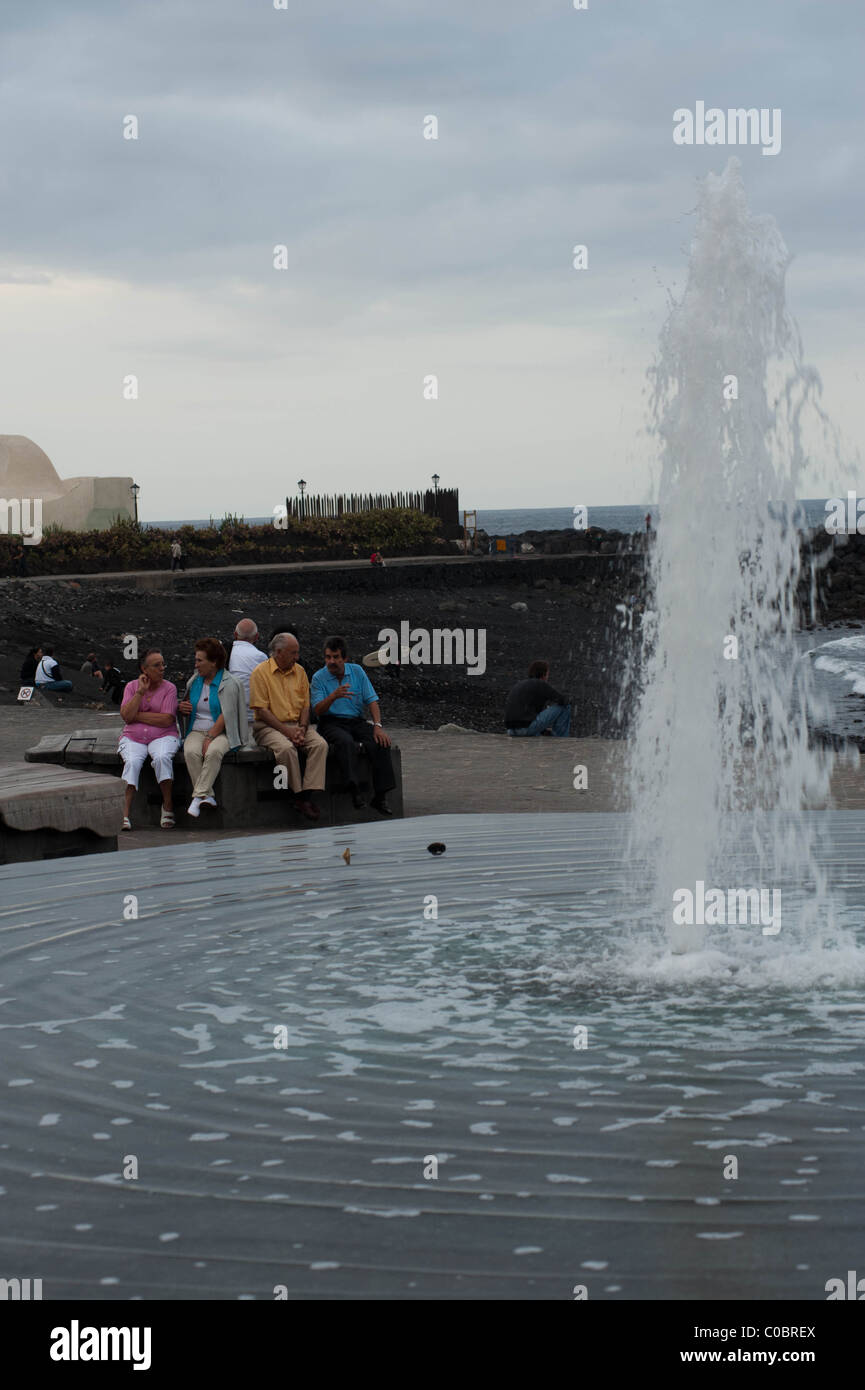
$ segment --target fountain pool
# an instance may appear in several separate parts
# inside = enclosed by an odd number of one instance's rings
[[[778,937],[741,927],[708,929],[706,950],[678,957],[644,919],[644,866],[627,861],[628,817],[614,814],[450,816],[223,841],[7,868],[0,947],[0,1043],[6,1072],[0,1206],[5,1264],[44,1283],[44,1298],[272,1299],[276,1287],[292,1298],[571,1298],[584,1287],[589,1299],[825,1299],[825,1282],[861,1265],[865,907],[864,812],[822,812],[834,851],[825,865],[841,904],[834,940],[794,939],[792,899]],[[435,839],[448,846],[436,860],[425,849]]]

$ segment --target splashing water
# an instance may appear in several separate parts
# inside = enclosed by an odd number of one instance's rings
[[[805,426],[817,422],[825,438],[833,435],[819,404],[821,384],[816,371],[802,363],[799,334],[786,309],[784,283],[789,256],[774,220],[748,211],[738,161],[732,159],[721,176],[708,176],[702,189],[686,288],[670,311],[651,372],[653,431],[660,443],[660,528],[650,551],[647,580],[656,622],[644,645],[640,700],[629,764],[634,821],[631,854],[656,866],[652,911],[666,924],[673,951],[698,949],[704,940],[700,926],[674,925],[674,892],[697,888],[779,890],[782,933],[821,930],[828,941],[836,920],[825,870],[817,863],[814,818],[801,815],[804,804],[827,798],[833,755],[809,744],[808,724],[819,713],[809,663],[798,656],[793,639],[801,607],[814,599],[814,574],[802,573],[798,531],[792,519],[806,469]],[[742,925],[739,930],[760,933],[760,925]]]

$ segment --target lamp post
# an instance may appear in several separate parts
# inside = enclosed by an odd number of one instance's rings
[[[436,473],[432,475],[432,479],[434,486],[434,515],[438,516],[438,508],[437,503],[438,493],[439,475]]]
[[[139,521],[138,514],[138,494],[141,486],[134,482],[131,486],[130,491],[132,492],[134,505],[134,521],[137,527]]]
[[[305,480],[298,480],[297,485],[300,495],[301,502],[300,509],[301,518],[305,518],[305,507],[304,496],[306,485],[307,485]]]

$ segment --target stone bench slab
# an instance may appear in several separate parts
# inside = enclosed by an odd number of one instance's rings
[[[45,735],[38,744],[25,752],[25,760],[29,763],[63,763],[65,750],[70,734]]]
[[[122,788],[100,775],[54,767],[46,768],[25,763],[0,764],[0,817],[7,827],[22,831],[48,828],[64,832],[87,829],[104,836],[117,836],[118,812],[122,818]]]
[[[292,812],[290,793],[273,785],[273,754],[251,742],[225,757],[214,789],[220,807],[214,811],[208,811],[200,821],[190,820],[184,812],[191,796],[191,785],[182,750],[174,756],[174,810],[179,824],[220,829],[290,827],[307,825]],[[97,777],[119,781],[122,763],[117,747],[117,728],[77,729],[68,735],[48,735],[24,754],[29,764],[50,762],[72,767],[90,768]],[[378,818],[377,813],[367,808],[354,809],[350,795],[336,789],[334,761],[329,757],[325,794],[319,794],[320,824],[350,824]],[[131,810],[132,825],[159,824],[161,797],[149,759],[144,765]],[[404,816],[400,749],[392,744],[391,751],[397,786],[389,795],[389,803],[396,817]],[[372,793],[366,759],[361,756],[358,766],[361,792],[368,801]]]

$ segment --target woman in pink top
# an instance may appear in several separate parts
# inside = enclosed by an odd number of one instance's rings
[[[121,702],[121,713],[125,726],[119,742],[119,749],[123,762],[122,778],[126,785],[123,830],[131,830],[130,811],[133,798],[138,786],[140,771],[149,753],[162,794],[163,804],[160,823],[163,828],[172,828],[175,823],[172,798],[173,758],[180,745],[180,737],[176,717],[178,694],[174,684],[164,679],[165,665],[161,651],[149,648],[140,659],[141,676],[126,685]]]

